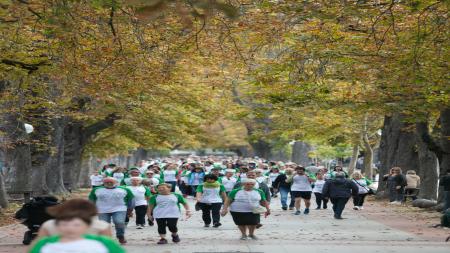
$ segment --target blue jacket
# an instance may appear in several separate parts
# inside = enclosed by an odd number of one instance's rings
[[[353,182],[345,178],[339,177],[334,179],[326,181],[324,185],[322,193],[324,197],[331,198],[348,198],[352,196],[357,196],[358,194],[358,186]]]
[[[205,172],[191,172],[188,177],[188,185],[193,185],[194,178],[194,174],[200,174],[199,181],[199,185],[203,183],[205,174]]]

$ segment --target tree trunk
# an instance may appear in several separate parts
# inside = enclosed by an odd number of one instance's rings
[[[365,132],[363,137],[364,151],[364,171],[365,177],[366,177],[371,180],[373,179],[373,150],[369,141],[368,135],[367,132]]]
[[[84,146],[83,143],[82,122],[69,119],[64,129],[64,139],[65,143],[64,150],[64,184],[66,188],[70,191],[77,188],[78,177],[79,175],[79,170],[81,170],[81,166],[82,154]]]
[[[309,152],[313,149],[310,144],[300,141],[295,141],[292,149],[292,159],[291,157],[292,162],[306,166],[310,164],[311,163],[311,159],[309,158],[308,153]]]
[[[440,120],[440,127],[441,131],[440,138],[440,146],[442,150],[439,161],[440,175],[445,175],[448,173],[446,172],[450,170],[450,108],[447,108],[441,111]]]
[[[3,119],[0,125],[0,129],[5,135],[2,142],[2,148],[4,155],[5,162],[4,167],[6,168],[5,173],[5,179],[4,177],[7,192],[17,194],[30,193],[32,190],[31,177],[32,179],[31,158],[30,146],[29,144],[28,135],[26,134],[24,124],[19,119],[19,115],[15,113],[8,113],[3,115]]]
[[[359,151],[359,145],[354,145],[353,148],[351,160],[349,166],[349,168],[348,172],[350,175],[353,174],[354,171],[356,167],[357,159],[358,161]]]
[[[49,194],[61,194],[67,191],[64,186],[63,173],[64,175],[64,128],[65,120],[61,117],[51,119],[52,125],[51,142],[51,146],[53,150],[50,157],[50,165],[47,171],[46,178],[46,182]]]
[[[6,189],[3,176],[1,172],[0,173],[0,207],[3,208],[7,208],[9,205]]]
[[[438,165],[438,161],[435,154],[429,150],[426,144],[421,140],[420,136],[416,133],[416,140],[418,151],[418,158],[420,170],[415,172],[419,175],[421,179],[421,183],[420,188],[419,197],[432,200],[437,200],[438,180],[439,176]]]
[[[411,124],[403,122],[404,117],[400,114],[396,113],[391,116],[385,116],[380,145],[380,160],[381,164],[380,171],[380,180],[378,188],[378,192],[383,193],[386,188],[386,183],[381,180],[384,174],[388,174],[390,169],[397,166],[402,168],[403,170],[412,169],[418,171],[420,170],[417,151],[414,131],[411,131],[413,125]]]
[[[253,150],[253,155],[261,158],[268,159],[270,158],[272,151],[272,149],[271,144],[265,141],[260,139],[255,142],[251,142],[250,145],[252,146]]]

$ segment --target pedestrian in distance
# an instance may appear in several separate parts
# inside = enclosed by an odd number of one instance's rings
[[[333,205],[334,219],[343,219],[342,214],[346,204],[351,196],[356,198],[358,194],[358,186],[353,182],[345,178],[345,174],[342,172],[337,172],[334,179],[326,181],[324,185],[322,193],[323,193],[324,198],[330,199],[330,200]]]

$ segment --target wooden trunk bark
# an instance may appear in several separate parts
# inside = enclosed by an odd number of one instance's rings
[[[52,125],[51,140],[51,145],[52,151],[50,157],[49,168],[47,169],[46,180],[47,187],[50,194],[62,194],[68,191],[64,187],[63,175],[64,173],[64,165],[63,167],[64,159],[64,126],[65,122],[64,118],[61,117],[57,118],[53,118],[51,121]]]
[[[295,141],[293,146],[292,155],[292,159],[291,157],[292,162],[306,166],[310,164],[313,161],[309,158],[308,154],[312,149],[311,145],[307,143],[300,141]]]
[[[353,174],[354,170],[355,170],[359,154],[359,145],[354,145],[353,147],[351,160],[349,165],[349,169],[348,171],[349,175]]]

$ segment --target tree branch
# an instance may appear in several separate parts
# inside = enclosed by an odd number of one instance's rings
[[[30,74],[35,71],[39,69],[40,66],[50,65],[47,61],[43,61],[33,64],[26,63],[18,61],[7,59],[3,59],[2,58],[1,63],[12,66],[21,68],[29,71],[27,72]]]
[[[116,120],[120,118],[119,116],[114,113],[110,114],[106,118],[86,127],[83,130],[83,142],[91,138],[96,134],[99,132],[112,126]]]

